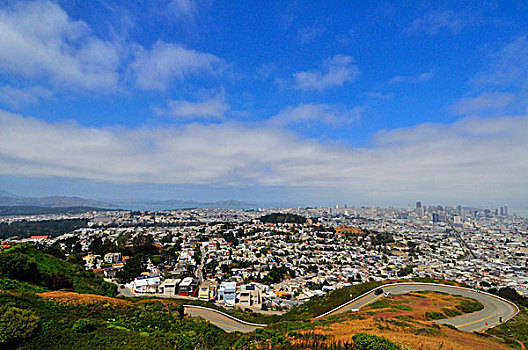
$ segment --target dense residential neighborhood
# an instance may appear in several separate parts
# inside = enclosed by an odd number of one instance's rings
[[[471,208],[431,206],[427,208],[418,203],[416,208],[402,209],[371,207],[264,209],[254,210],[232,209],[185,209],[154,212],[108,211],[69,215],[10,216],[0,219],[0,223],[28,221],[86,219],[86,225],[70,233],[59,235],[35,235],[27,237],[11,237],[1,242],[4,249],[19,242],[33,242],[53,252],[53,247],[59,247],[69,255],[67,259],[78,259],[88,269],[119,285],[120,294],[126,296],[154,295],[171,298],[189,298],[215,302],[222,306],[247,308],[253,311],[284,310],[343,286],[376,280],[428,277],[456,281],[474,287],[496,288],[510,286],[523,295],[528,295],[528,219],[507,214],[507,207],[494,211]]]

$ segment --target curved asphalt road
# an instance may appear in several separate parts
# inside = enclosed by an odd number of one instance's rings
[[[267,325],[262,325],[249,323],[239,320],[233,317],[213,309],[198,307],[190,305],[184,305],[184,310],[185,314],[195,317],[199,317],[204,319],[222,329],[227,332],[237,332],[248,333],[253,331],[258,328],[262,328]]]
[[[463,331],[469,332],[486,330],[499,324],[499,316],[504,323],[519,312],[518,308],[512,303],[487,293],[482,293],[471,289],[437,284],[415,283],[397,283],[381,286],[384,292],[380,295],[374,295],[375,289],[364,294],[355,299],[336,308],[326,313],[316,317],[317,318],[361,308],[374,302],[384,296],[384,293],[388,292],[396,295],[419,291],[429,291],[442,292],[455,295],[459,295],[477,300],[484,305],[484,309],[474,313],[462,315],[457,317],[435,321],[436,323],[452,325]],[[213,309],[198,307],[189,305],[185,305],[185,314],[192,316],[203,318],[211,323],[228,332],[250,332],[267,325],[254,324],[242,321]]]
[[[452,318],[435,321],[440,324],[448,324],[454,326],[463,331],[470,332],[485,330],[500,324],[499,317],[502,317],[503,323],[518,313],[518,309],[514,304],[487,293],[478,292],[475,290],[464,288],[435,284],[407,283],[390,284],[381,287],[384,293],[376,296],[373,291],[369,292],[350,303],[335,309],[325,315],[335,314],[345,312],[354,309],[359,309],[374,302],[383,297],[385,292],[389,292],[396,295],[419,291],[429,291],[440,292],[467,297],[476,300],[484,305],[484,309],[473,313],[467,314]]]

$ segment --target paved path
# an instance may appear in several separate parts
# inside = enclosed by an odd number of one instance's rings
[[[470,314],[465,314],[457,317],[435,321],[440,324],[448,324],[456,327],[461,330],[469,332],[485,330],[500,324],[499,317],[502,317],[503,323],[518,313],[518,309],[514,304],[487,293],[477,292],[476,290],[437,284],[407,283],[399,283],[395,284],[382,286],[383,292],[389,292],[393,294],[404,294],[416,291],[433,291],[440,292],[467,297],[478,301],[484,305],[484,309]],[[376,301],[384,296],[384,294],[376,295],[371,291],[353,301],[346,305],[333,310],[326,315],[341,313],[354,309],[359,309]]]
[[[469,332],[486,330],[499,324],[499,316],[505,322],[517,314],[519,310],[514,304],[510,302],[487,293],[478,292],[472,289],[437,284],[417,283],[396,283],[382,286],[383,292],[381,295],[374,295],[374,289],[326,313],[316,317],[317,318],[361,308],[374,302],[383,297],[385,292],[389,292],[393,294],[406,294],[410,292],[421,291],[429,291],[442,292],[455,295],[459,295],[477,300],[484,305],[484,309],[473,313],[447,319],[434,321],[441,324],[448,324],[454,326],[463,331]],[[253,324],[239,320],[233,317],[213,309],[204,308],[187,305],[185,307],[185,313],[192,316],[201,317],[205,319],[228,332],[250,332],[258,328],[261,328],[267,325]]]
[[[237,332],[248,333],[253,331],[258,328],[262,328],[267,325],[253,324],[239,320],[233,317],[213,309],[198,307],[190,305],[185,305],[185,314],[195,317],[200,317],[217,326],[227,332]]]

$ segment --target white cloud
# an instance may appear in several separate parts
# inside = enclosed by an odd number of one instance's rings
[[[385,93],[377,91],[370,91],[372,92],[367,92],[366,95],[372,98],[383,99],[389,99],[394,97],[394,93]]]
[[[322,31],[320,28],[312,27],[306,27],[298,29],[297,34],[297,40],[302,44],[306,44],[311,42],[315,39],[320,35]]]
[[[490,54],[488,62],[482,70],[476,74],[469,80],[470,88],[466,97],[462,98],[451,106],[451,110],[459,114],[468,114],[496,112],[504,113],[506,111],[518,113],[524,112],[528,103],[528,39],[524,36],[520,36]]]
[[[165,89],[175,81],[181,82],[192,75],[196,75],[201,73],[212,74],[220,73],[225,67],[225,62],[220,58],[212,54],[199,52],[194,50],[188,49],[176,44],[166,43],[162,41],[158,41],[150,51],[140,48],[132,65],[136,78],[136,82],[138,86],[144,89]]]
[[[323,62],[322,66],[320,70],[306,71],[298,72],[294,74],[295,86],[300,89],[306,89],[323,90],[338,86],[343,86],[344,83],[355,80],[360,73],[360,72],[356,64],[354,66],[352,57],[343,55],[336,55]]]
[[[386,85],[396,85],[405,83],[409,83],[413,84],[426,82],[430,80],[434,77],[434,73],[430,72],[422,72],[422,73],[415,75],[399,75],[392,78],[386,82]]]
[[[0,9],[0,69],[5,74],[17,74],[29,77],[46,77],[56,84],[67,84],[91,89],[115,87],[118,81],[119,48],[111,42],[100,40],[91,33],[89,28],[84,22],[72,20],[64,10],[54,3],[43,1],[16,3],[14,7],[6,9]]]
[[[166,108],[155,108],[153,109],[156,114],[170,116],[178,119],[187,120],[185,119],[193,120],[202,118],[203,119],[212,119],[223,120],[225,112],[229,111],[229,105],[223,101],[221,97],[217,97],[199,102],[193,102],[182,100],[169,100]]]
[[[33,104],[37,103],[40,99],[48,99],[52,97],[52,92],[39,86],[27,88],[16,88],[10,85],[6,85],[4,86],[0,86],[0,103],[3,103],[13,107],[17,107],[28,104]]]
[[[213,2],[212,0],[171,0],[167,6],[169,16],[171,16],[187,24],[193,24],[196,19],[203,11],[211,6]]]
[[[462,28],[468,24],[468,21],[460,15],[452,11],[432,11],[412,21],[407,29],[406,29],[408,33],[424,33],[432,35],[435,35],[442,32],[458,33]]]
[[[356,148],[326,146],[310,139],[302,139],[281,129],[270,127],[255,128],[231,124],[214,124],[210,125],[190,124],[179,127],[126,129],[92,128],[66,123],[49,123],[0,111],[0,173],[5,175],[26,176],[55,176],[91,179],[122,183],[130,182],[178,184],[242,184],[298,187],[305,186],[322,186],[328,190],[332,189],[343,195],[370,194],[371,198],[386,198],[408,196],[405,192],[412,188],[412,197],[428,198],[439,201],[502,200],[528,198],[528,138],[528,117],[476,118],[464,118],[452,124],[423,124],[415,127],[379,132],[370,147]]]
[[[304,127],[325,124],[335,127],[346,124],[350,124],[360,118],[362,113],[364,112],[364,108],[359,106],[351,109],[348,109],[343,106],[328,104],[301,104],[296,107],[287,107],[274,117],[270,118],[269,123],[276,126],[297,125]]]
[[[514,95],[510,93],[492,92],[486,92],[474,97],[466,97],[461,99],[450,108],[456,113],[462,115],[479,114],[477,113],[492,111],[498,111],[512,103],[516,99]]]
[[[197,14],[198,8],[198,3],[194,0],[171,0],[168,6],[169,10],[177,17],[193,17]]]
[[[477,74],[470,80],[475,89],[490,88],[509,88],[526,89],[528,86],[528,40],[526,36],[520,36],[498,50],[491,55],[491,61],[487,67]]]

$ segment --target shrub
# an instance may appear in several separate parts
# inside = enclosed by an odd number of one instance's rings
[[[468,300],[463,300],[460,304],[455,307],[463,313],[470,313],[478,311],[483,309],[484,307],[482,304],[476,301]]]
[[[428,320],[437,320],[446,318],[446,316],[444,313],[440,312],[430,311],[432,312],[426,312],[425,314],[425,318]]]
[[[446,316],[451,317],[455,317],[461,315],[461,313],[460,311],[456,309],[446,308],[442,308],[442,310],[445,314]]]
[[[76,333],[89,333],[95,330],[96,328],[94,322],[88,319],[79,319],[74,323],[72,327],[72,331]]]
[[[0,274],[1,276],[28,282],[38,283],[40,280],[40,275],[37,264],[34,259],[24,254],[17,252],[9,252],[0,254]]]
[[[352,337],[357,350],[401,350],[401,347],[395,344],[386,338],[378,336],[365,333],[358,333]]]
[[[73,290],[73,282],[67,278],[65,274],[63,273],[54,273],[47,276],[46,275],[45,281],[46,287],[52,290],[56,290],[63,289]]]
[[[11,343],[28,338],[36,331],[39,325],[37,316],[30,311],[8,306],[0,307],[0,344]]]

